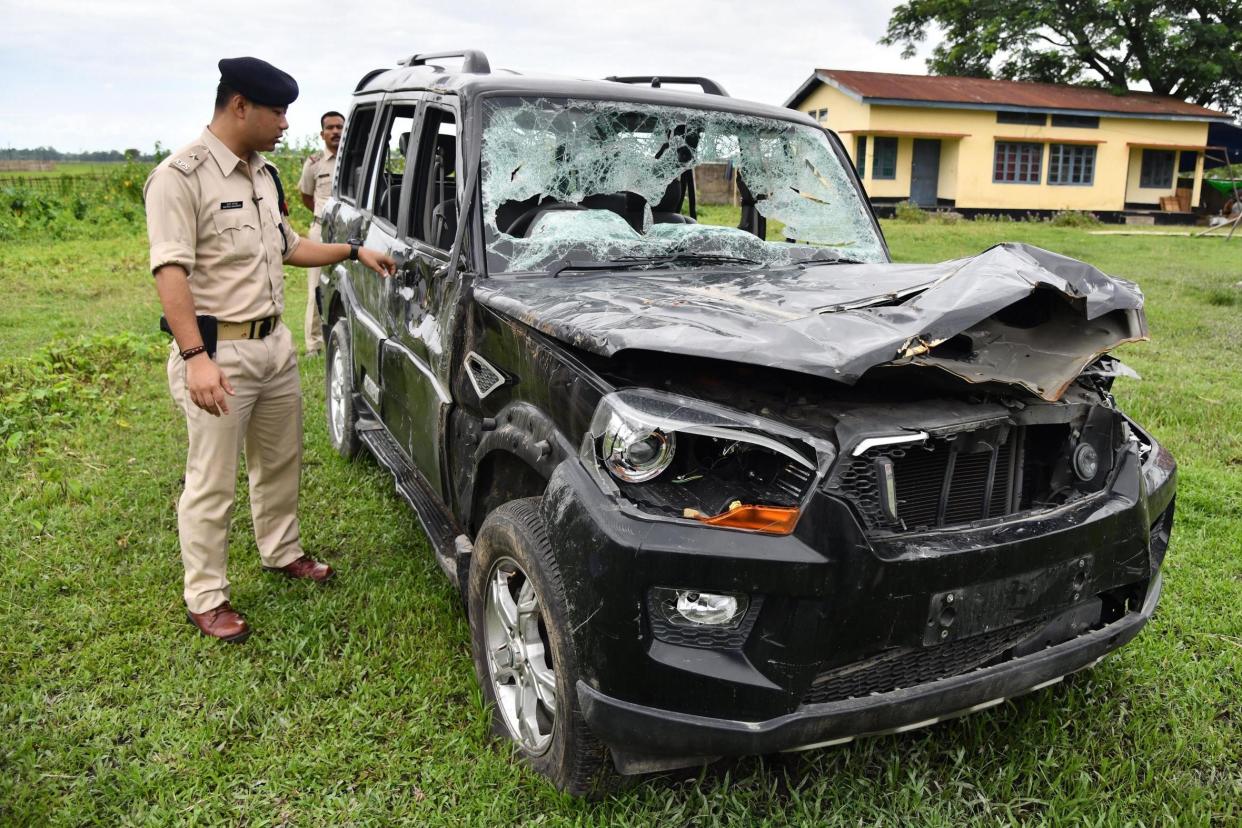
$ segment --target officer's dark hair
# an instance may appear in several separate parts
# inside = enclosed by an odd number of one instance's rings
[[[345,121],[345,117],[342,113],[335,111],[327,111],[321,117],[321,130],[324,128],[325,122],[329,117],[338,117]]]
[[[230,100],[233,96],[241,93],[226,83],[225,81],[221,80],[217,87],[215,102],[215,109],[217,112],[226,108]]]

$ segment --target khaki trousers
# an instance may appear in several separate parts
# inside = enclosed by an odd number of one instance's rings
[[[281,567],[302,556],[297,515],[302,445],[302,401],[295,349],[289,329],[282,323],[265,339],[220,341],[215,359],[237,393],[227,398],[230,413],[215,418],[192,403],[186,385],[186,367],[173,344],[167,367],[171,395],[186,417],[188,436],[185,488],[178,503],[178,528],[184,573],[184,599],[190,612],[204,613],[229,599],[227,539],[234,505],[239,457],[244,447],[248,471],[250,499],[256,543],[264,566]]]
[[[307,304],[304,327],[305,350],[309,354],[321,351],[324,346],[321,329],[321,317],[315,301],[316,291],[319,284],[321,268],[313,267],[307,269]],[[317,219],[313,222],[308,235],[309,239],[317,242],[322,240],[321,224]]]

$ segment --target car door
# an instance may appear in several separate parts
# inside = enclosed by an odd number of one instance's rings
[[[352,238],[366,238],[372,222],[369,184],[375,151],[372,138],[380,101],[376,100],[360,102],[351,113],[342,142],[333,199],[323,218],[324,241],[340,243]],[[349,321],[354,364],[354,387],[378,391],[379,343],[383,335],[376,313],[382,306],[371,289],[372,275],[361,263],[346,260],[332,267],[338,283],[346,286],[351,299]],[[376,404],[378,395],[370,394],[372,404]]]
[[[402,211],[409,210],[409,188],[406,184],[407,168],[412,151],[410,136],[414,131],[419,105],[417,98],[389,96],[384,99],[375,132],[373,173],[369,181],[368,202],[371,220],[362,243],[373,250],[387,253],[399,263],[403,262],[409,253],[400,233]],[[355,292],[359,299],[358,326],[365,329],[364,336],[374,336],[376,345],[374,373],[364,378],[361,390],[392,434],[398,438],[410,429],[402,419],[399,392],[390,392],[384,377],[384,344],[392,334],[388,310],[396,288],[392,279],[365,269],[356,279]]]
[[[424,102],[418,125],[418,137],[405,182],[410,188],[408,214],[402,217],[404,249],[388,310],[388,328],[391,332],[382,349],[387,418],[391,412],[390,429],[433,490],[445,497],[442,440],[450,406],[448,350],[452,324],[447,315],[456,303],[458,283],[447,276],[449,253],[456,228],[457,172],[459,166],[458,117],[452,101],[429,96]]]

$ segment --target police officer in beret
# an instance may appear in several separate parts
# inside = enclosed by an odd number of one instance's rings
[[[234,503],[239,454],[245,451],[255,538],[265,570],[322,583],[333,574],[331,567],[307,557],[301,545],[297,512],[302,443],[302,404],[295,345],[281,318],[284,308],[284,263],[302,267],[326,266],[352,257],[383,276],[396,272],[393,258],[356,244],[327,244],[298,237],[289,227],[277,171],[258,152],[272,150],[288,126],[285,109],[298,97],[298,85],[290,75],[255,57],[222,59],[213,120],[197,140],[174,152],[153,170],[144,187],[152,272],[174,343],[166,366],[171,394],[186,418],[188,439],[185,485],[177,510],[188,619],[205,635],[239,643],[251,633],[246,621],[231,607],[227,574],[227,537]]]

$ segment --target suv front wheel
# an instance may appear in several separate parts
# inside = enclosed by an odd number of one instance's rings
[[[329,438],[334,449],[345,459],[353,459],[360,451],[360,441],[356,430],[357,416],[354,405],[353,394],[352,350],[350,346],[347,318],[340,318],[331,328],[326,346],[326,413]]]
[[[615,781],[606,748],[590,733],[581,715],[575,689],[578,676],[576,656],[569,632],[565,592],[539,509],[540,497],[506,502],[487,517],[476,538],[468,585],[468,604],[475,670],[486,701],[492,708],[493,735],[511,740],[520,756],[561,790],[576,795],[600,795]]]

